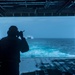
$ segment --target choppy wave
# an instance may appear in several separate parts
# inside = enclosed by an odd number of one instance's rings
[[[70,54],[61,52],[59,50],[53,49],[47,50],[43,50],[37,49],[39,50],[31,50],[25,53],[21,53],[21,57],[75,57],[75,55]]]
[[[74,39],[35,39],[31,41],[27,41],[29,42],[30,50],[28,52],[22,53],[21,52],[21,57],[75,57],[75,46]]]

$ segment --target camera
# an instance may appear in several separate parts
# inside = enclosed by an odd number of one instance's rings
[[[21,31],[18,31],[17,36],[17,37],[21,36],[19,37],[23,37],[23,33],[25,30]]]

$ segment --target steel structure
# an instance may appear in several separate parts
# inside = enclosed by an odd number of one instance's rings
[[[0,16],[4,17],[3,16],[5,17],[8,16],[6,17],[11,16],[74,16],[75,14],[75,0],[0,0]]]

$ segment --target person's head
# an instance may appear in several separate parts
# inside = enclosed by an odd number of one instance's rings
[[[19,32],[17,27],[13,25],[14,26],[10,26],[8,31],[7,32],[8,36],[16,37],[16,36],[18,33]]]

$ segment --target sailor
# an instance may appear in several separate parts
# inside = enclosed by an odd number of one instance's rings
[[[19,70],[20,56],[20,51],[23,52],[25,52],[29,50],[29,48],[28,44],[26,40],[23,36],[23,32],[21,31],[19,32],[17,27],[13,25],[14,26],[11,26],[7,32],[8,36],[7,34],[7,37],[2,38],[0,41],[0,64],[1,62],[0,72],[1,74],[0,75],[19,75]]]

